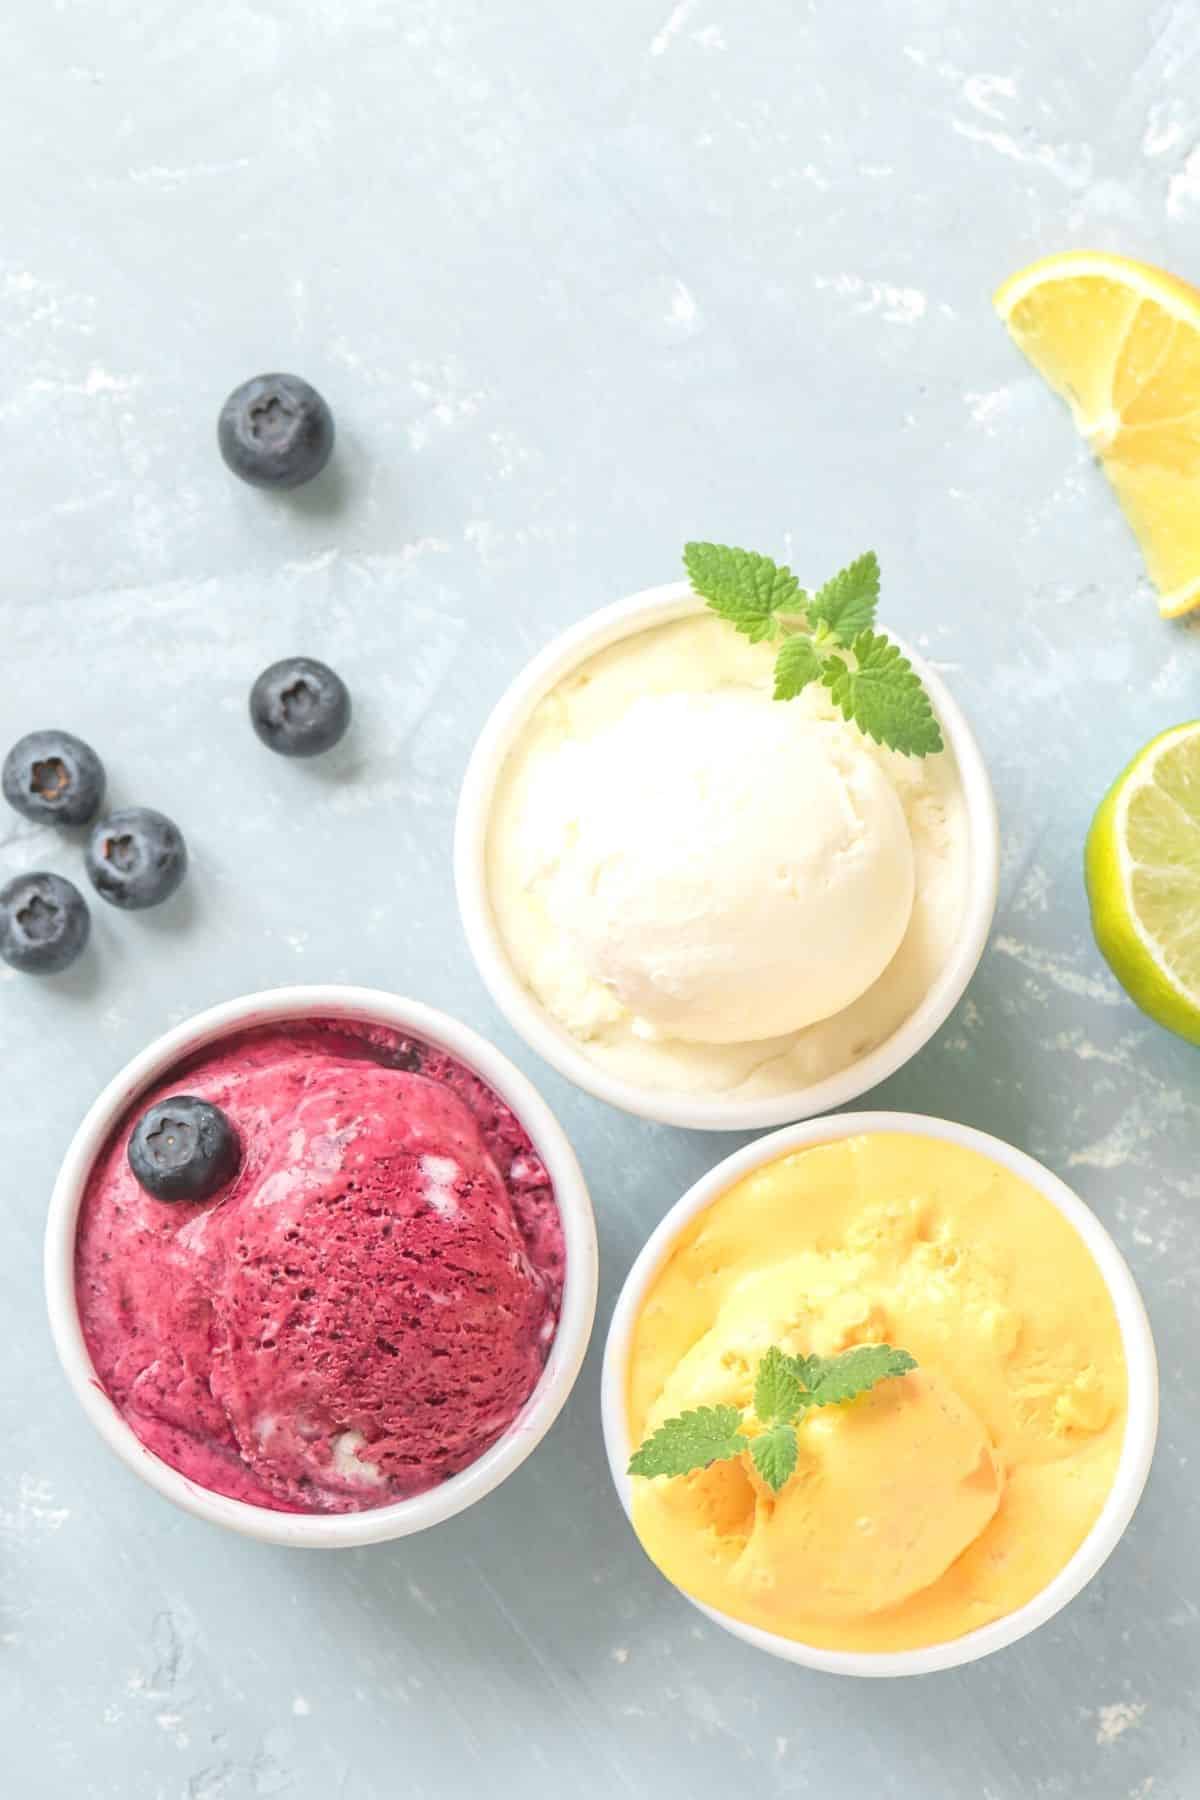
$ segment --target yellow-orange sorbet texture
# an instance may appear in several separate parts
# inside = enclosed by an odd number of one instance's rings
[[[678,1478],[634,1479],[633,1520],[642,1545],[664,1574],[685,1593],[741,1621],[817,1647],[889,1653],[947,1641],[1012,1612],[1034,1597],[1070,1559],[1100,1514],[1116,1473],[1126,1424],[1126,1372],[1118,1320],[1101,1272],[1073,1227],[1037,1189],[977,1151],[927,1136],[880,1132],[805,1149],[768,1163],[730,1188],[684,1230],[649,1289],[633,1329],[627,1391],[631,1442],[636,1445],[666,1419],[698,1405],[735,1405],[751,1421],[755,1370],[766,1348],[831,1356],[857,1343],[887,1342],[910,1351],[920,1366],[845,1405],[811,1410],[799,1426],[797,1471],[776,1496],[760,1481],[748,1456]]]

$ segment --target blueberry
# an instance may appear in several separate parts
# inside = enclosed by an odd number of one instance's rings
[[[149,808],[131,808],[115,812],[94,827],[86,851],[86,869],[93,885],[104,900],[125,910],[142,910],[163,902],[179,887],[187,868],[187,849],[182,834],[170,819]]]
[[[236,475],[255,486],[287,490],[302,485],[320,473],[332,453],[335,432],[332,413],[321,395],[305,381],[290,374],[272,373],[255,377],[236,388],[223,405],[218,422],[218,443],[225,462]]]
[[[31,733],[20,739],[5,758],[0,784],[5,799],[21,815],[36,822],[65,825],[87,825],[98,813],[105,788],[105,771],[99,758],[88,744],[66,732],[45,730]]]
[[[279,754],[291,757],[311,757],[327,751],[342,738],[350,722],[351,700],[344,683],[332,669],[317,660],[295,656],[273,664],[258,677],[250,694],[251,723],[262,742]]]
[[[240,1160],[239,1138],[223,1110],[195,1096],[179,1095],[157,1102],[139,1119],[130,1137],[127,1154],[130,1168],[141,1187],[159,1200],[196,1202],[209,1199],[234,1176]]]
[[[23,973],[50,974],[65,970],[83,952],[90,934],[90,915],[84,898],[72,883],[52,873],[36,872],[19,876],[0,889],[0,958]]]

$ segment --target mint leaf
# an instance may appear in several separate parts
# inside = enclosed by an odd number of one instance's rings
[[[809,1358],[811,1404],[822,1406],[846,1402],[871,1389],[883,1379],[904,1375],[917,1366],[916,1361],[908,1352],[882,1344],[854,1346],[831,1359]]]
[[[697,1408],[666,1420],[640,1447],[630,1460],[628,1473],[648,1477],[682,1475],[737,1456],[748,1447],[748,1441],[739,1431],[741,1416],[737,1408],[727,1405]]]
[[[798,1450],[796,1432],[791,1424],[777,1423],[768,1431],[753,1439],[750,1446],[752,1459],[759,1474],[767,1485],[776,1493],[782,1488],[796,1468]]]
[[[748,1448],[757,1471],[773,1492],[779,1492],[796,1468],[798,1453],[796,1428],[810,1407],[841,1404],[874,1387],[882,1379],[903,1375],[918,1365],[908,1352],[885,1345],[858,1345],[831,1358],[785,1354],[778,1346],[769,1347],[760,1360],[755,1380],[754,1411],[764,1429],[751,1439],[740,1430],[742,1414],[734,1405],[703,1406],[668,1419],[634,1453],[627,1468],[630,1475],[675,1477],[738,1457]]]
[[[786,639],[778,652],[775,667],[774,699],[789,700],[796,697],[810,682],[820,677],[825,660],[809,637],[798,635]]]
[[[797,1355],[787,1358],[790,1367],[801,1389],[800,1404],[802,1408],[815,1403],[811,1390],[821,1371],[826,1365],[826,1359],[814,1354],[810,1356]]]
[[[861,554],[810,597],[786,566],[740,548],[704,542],[687,543],[683,558],[694,590],[714,612],[756,643],[778,638],[784,618],[797,622],[802,629],[784,635],[776,660],[774,698],[785,701],[796,697],[816,678],[824,683],[844,717],[868,737],[906,756],[923,757],[943,750],[943,740],[931,702],[911,664],[887,637],[873,630],[881,579],[875,552]],[[850,656],[832,654],[834,644]]]
[[[838,643],[847,648],[851,647],[856,636],[873,627],[879,598],[880,578],[878,559],[873,551],[864,554],[839,572],[812,597],[808,610],[812,625],[824,623]]]
[[[804,612],[808,599],[790,570],[757,553],[713,543],[691,542],[684,547],[684,563],[693,588],[714,612],[731,623],[754,643],[774,636],[776,612]]]
[[[803,1389],[792,1359],[775,1346],[771,1346],[759,1361],[754,1392],[754,1412],[764,1425],[772,1425],[779,1422],[790,1423],[803,1403]]]
[[[856,667],[850,668],[842,657],[831,657],[821,676],[843,716],[871,738],[905,755],[921,757],[942,750],[943,742],[931,702],[911,664],[888,638],[868,630],[860,633],[851,646]]]

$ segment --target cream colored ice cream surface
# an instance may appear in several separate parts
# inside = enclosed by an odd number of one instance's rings
[[[965,903],[970,835],[959,775],[951,751],[919,762],[874,745],[839,718],[826,691],[815,684],[790,703],[772,699],[774,650],[750,643],[713,615],[702,613],[632,634],[581,663],[534,709],[501,770],[488,829],[488,882],[494,916],[513,968],[537,1000],[598,1066],[627,1081],[674,1091],[763,1097],[814,1084],[859,1060],[898,1029],[927,993],[956,941]]]

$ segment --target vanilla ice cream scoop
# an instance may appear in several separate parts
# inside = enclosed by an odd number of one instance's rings
[[[526,815],[539,841],[529,849],[540,869],[546,912],[588,974],[633,1015],[635,1029],[646,1035],[720,1044],[779,1037],[838,1013],[870,988],[892,960],[907,930],[914,899],[914,851],[903,807],[879,765],[850,728],[746,691],[651,694],[635,699],[618,719],[588,739],[572,741],[542,766],[536,799]]]

